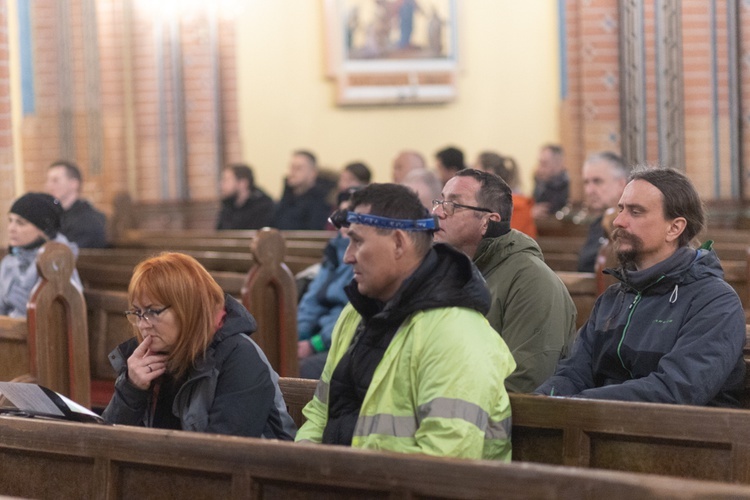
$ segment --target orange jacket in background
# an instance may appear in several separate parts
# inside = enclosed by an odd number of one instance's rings
[[[536,239],[538,235],[536,225],[532,215],[532,209],[534,202],[532,198],[519,194],[513,193],[512,197],[513,205],[513,213],[511,219],[511,227],[526,234],[530,237]]]

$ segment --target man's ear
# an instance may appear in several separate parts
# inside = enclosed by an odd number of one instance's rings
[[[491,213],[483,216],[482,227],[481,225],[482,237],[486,234],[489,225],[489,221],[499,222],[503,221],[501,217],[498,213]]]
[[[392,232],[394,255],[397,259],[402,257],[406,252],[408,245],[412,244],[412,240],[409,237],[404,230],[399,229]]]
[[[684,231],[686,227],[687,223],[686,219],[683,217],[678,217],[672,220],[667,230],[666,237],[666,241],[670,243],[677,240]]]

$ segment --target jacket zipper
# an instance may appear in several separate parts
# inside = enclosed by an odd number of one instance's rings
[[[642,296],[640,290],[636,296],[633,302],[630,304],[629,309],[628,317],[619,343],[617,349],[617,354],[622,366],[629,374],[631,379],[633,378],[632,372],[626,367],[621,355],[621,348],[623,343],[633,315],[635,311],[636,306],[640,301]]]
[[[620,341],[617,348],[617,354],[622,366],[629,374],[631,379],[634,379],[632,372],[626,367],[621,355],[621,348],[623,343],[632,318],[636,308],[642,297],[642,291],[638,291],[635,298],[629,307],[630,312],[628,313],[628,317],[625,325],[623,331]],[[658,283],[664,279],[666,275],[662,275],[659,279],[654,282],[646,287],[643,291]]]

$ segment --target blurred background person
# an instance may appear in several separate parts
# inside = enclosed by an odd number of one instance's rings
[[[598,253],[601,247],[607,240],[603,219],[607,209],[616,207],[626,185],[631,170],[624,162],[620,156],[612,152],[606,151],[590,155],[586,160],[582,168],[585,200],[588,212],[596,218],[590,223],[587,239],[579,254],[578,272],[594,272]]]
[[[13,317],[26,317],[27,303],[33,288],[39,279],[36,263],[36,258],[42,246],[49,241],[56,241],[68,245],[76,256],[78,247],[69,241],[60,231],[63,210],[60,202],[47,193],[27,193],[16,200],[11,207],[8,219],[8,230],[9,252],[0,263],[0,314]],[[75,269],[70,280],[79,291],[83,289],[78,273]]]
[[[301,378],[319,379],[321,375],[330,348],[332,331],[339,316],[344,307],[349,301],[343,288],[353,280],[353,271],[352,266],[344,262],[344,256],[350,240],[346,237],[346,228],[340,228],[336,237],[330,239],[324,251],[323,261],[318,272],[308,286],[298,305],[297,319],[298,325],[298,355]],[[340,193],[338,206],[339,210],[346,210],[353,193],[361,188],[353,187]]]
[[[273,219],[274,211],[274,202],[265,192],[255,186],[253,170],[247,164],[233,164],[224,168],[222,172],[220,189],[221,189],[222,202],[216,228],[222,230],[259,229],[270,225]]]
[[[512,194],[513,210],[510,223],[511,228],[518,230],[531,237],[536,238],[538,234],[532,211],[534,204],[533,199],[519,192],[518,171],[517,164],[513,158],[493,152],[484,152],[479,155],[475,164],[475,169],[495,174],[502,178],[512,190]]]
[[[61,202],[63,210],[60,231],[69,241],[74,243],[80,248],[103,248],[107,246],[106,235],[106,216],[97,210],[87,201],[80,198],[80,194],[83,182],[79,167],[73,161],[59,160],[54,162],[48,167],[45,187],[45,191]]]
[[[426,163],[424,157],[419,152],[412,150],[403,150],[397,154],[397,155],[393,162],[392,173],[392,179],[393,183],[399,184],[403,181],[407,174],[413,170],[426,168]]]
[[[438,176],[443,185],[455,175],[459,171],[465,168],[464,155],[463,151],[455,147],[448,147],[437,152],[435,156],[435,165]]]
[[[314,154],[306,150],[296,150],[291,158],[285,183],[285,188],[281,199],[276,206],[273,227],[283,230],[322,230],[326,225],[331,209],[326,200],[332,187],[325,179],[318,179],[318,169],[317,160]]]
[[[413,170],[408,173],[401,184],[413,190],[417,195],[425,208],[432,211],[432,200],[439,199],[442,188],[442,184],[436,175],[432,172],[424,168]]]
[[[537,170],[534,175],[535,185],[533,196],[535,202],[533,213],[535,218],[552,216],[567,204],[569,193],[569,178],[564,163],[564,152],[560,145],[549,144],[542,147],[540,151]]]
[[[371,170],[365,163],[359,162],[353,162],[346,165],[339,175],[337,186],[338,193],[344,192],[348,189],[354,187],[362,187],[368,185],[371,181]]]

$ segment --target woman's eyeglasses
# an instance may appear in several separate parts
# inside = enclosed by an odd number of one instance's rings
[[[148,324],[152,325],[159,322],[159,315],[172,306],[166,306],[160,309],[147,309],[143,311],[137,310],[133,310],[125,311],[124,313],[130,323],[137,326],[139,319],[145,320]]]

